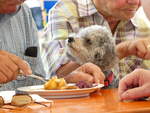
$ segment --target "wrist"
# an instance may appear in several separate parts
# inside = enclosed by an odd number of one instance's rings
[[[61,66],[56,72],[58,76],[63,76],[61,75],[66,76],[67,75],[79,67],[80,65],[75,62],[71,61],[69,61],[69,62]]]

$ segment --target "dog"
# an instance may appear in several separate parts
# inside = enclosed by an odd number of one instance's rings
[[[105,27],[98,25],[94,25],[84,28],[82,28],[79,32],[72,37],[69,37],[67,41],[67,49],[66,53],[67,57],[73,61],[74,61],[82,65],[83,64],[89,62],[96,64],[98,66],[104,71],[110,70],[112,68],[118,63],[119,59],[116,54],[115,49],[115,39],[112,35],[110,31]]]

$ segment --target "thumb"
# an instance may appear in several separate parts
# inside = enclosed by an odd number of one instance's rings
[[[149,95],[145,92],[145,88],[143,87],[138,87],[136,88],[130,89],[126,91],[123,93],[122,93],[121,97],[120,95],[121,100],[132,100],[143,97],[147,96]]]

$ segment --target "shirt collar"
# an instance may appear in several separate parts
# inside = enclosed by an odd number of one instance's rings
[[[144,7],[139,7],[139,8],[136,13],[135,15],[131,20],[132,24],[136,27],[143,29],[150,29],[150,22],[146,16],[144,11],[143,8]]]

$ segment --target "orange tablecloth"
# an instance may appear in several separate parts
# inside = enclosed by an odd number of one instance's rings
[[[52,108],[52,113],[150,113],[150,101],[140,101],[120,102],[118,97],[117,90],[117,89],[107,89],[99,91],[102,93],[97,93],[93,94],[89,97],[82,98],[70,99],[61,99],[54,100],[54,104]]]
[[[117,91],[117,89],[104,89],[100,91],[102,93],[95,93],[88,97],[83,98],[65,99],[54,99],[54,103],[52,106],[46,107],[45,107],[42,105],[35,104],[23,107],[13,108],[12,110],[0,108],[0,113],[150,113],[150,101],[140,101],[124,102],[120,102],[118,98]]]

